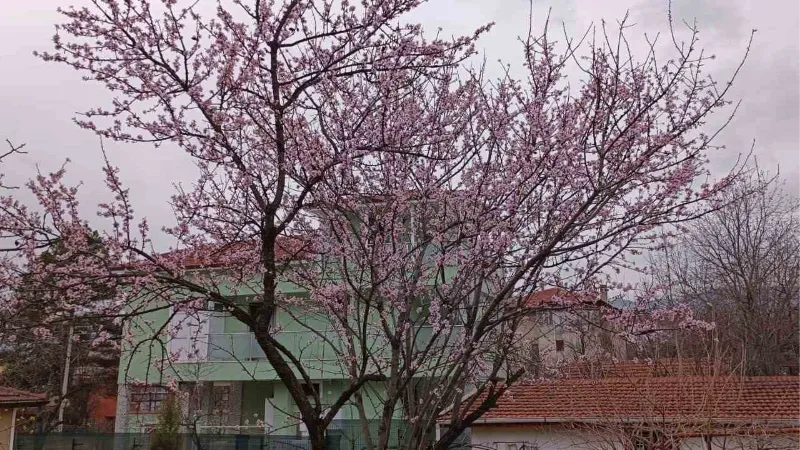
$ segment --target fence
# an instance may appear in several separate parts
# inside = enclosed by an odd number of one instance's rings
[[[150,435],[142,433],[111,433],[65,432],[40,435],[29,435],[21,434],[16,436],[14,450],[150,450]],[[182,450],[310,450],[310,443],[308,439],[293,436],[254,434],[209,434],[191,435],[187,434],[183,436]],[[348,423],[334,430],[329,430],[326,439],[326,450],[364,450],[368,447],[360,424],[355,421]],[[402,442],[405,423],[398,421],[391,426],[390,448],[398,448]],[[470,435],[468,429],[450,449],[456,450],[470,447]],[[377,424],[370,424],[370,431],[373,436],[377,436]]]
[[[146,434],[120,433],[67,433],[55,434],[44,435],[18,435],[15,440],[15,450],[150,450],[150,436]],[[182,450],[310,450],[309,440],[292,436],[238,435],[182,435]],[[333,450],[343,450],[335,436],[330,436],[326,448]]]

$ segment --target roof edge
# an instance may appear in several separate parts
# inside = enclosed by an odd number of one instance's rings
[[[609,422],[613,423],[626,422],[638,422],[653,421],[653,417],[635,417],[613,418],[581,417],[557,417],[551,418],[540,417],[536,418],[502,418],[478,419],[472,423],[475,425],[538,423],[542,424],[551,423],[580,422],[581,423],[598,423]],[[701,419],[701,421],[718,423],[733,424],[739,423],[769,425],[778,425],[783,426],[787,425],[800,426],[800,419],[771,419],[749,418],[711,418],[707,419]],[[686,423],[688,418],[657,418],[657,422],[676,423]],[[439,423],[447,423],[445,420]]]

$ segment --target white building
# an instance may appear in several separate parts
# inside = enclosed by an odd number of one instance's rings
[[[800,448],[800,378],[791,376],[761,377],[744,377],[728,375],[711,376],[677,376],[636,378],[570,379],[523,384],[510,388],[494,408],[471,426],[472,448],[499,450],[666,450],[670,449],[701,450],[787,450]]]
[[[604,315],[612,312],[615,308],[609,303],[604,290],[599,296],[582,294],[557,288],[549,288],[529,294],[522,301],[522,306],[530,311],[520,322],[517,332],[516,347],[514,351],[514,362],[522,365],[535,377],[542,376],[547,370],[560,365],[577,361],[588,356],[598,356],[613,357],[620,360],[627,359],[627,343],[609,330],[614,325],[605,319]]]

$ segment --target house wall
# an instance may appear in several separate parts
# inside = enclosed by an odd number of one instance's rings
[[[175,362],[162,370],[155,364],[170,350],[168,339],[154,340],[155,330],[163,329],[171,314],[167,307],[137,317],[125,324],[126,332],[132,335],[132,343],[124,343],[118,373],[118,384],[126,384],[134,381],[160,385],[171,379],[186,381],[243,381],[254,380],[273,381],[278,380],[277,374],[265,360],[252,361],[237,357],[230,361]],[[295,311],[279,310],[276,319],[277,339],[285,346],[305,360],[311,378],[328,379],[341,378],[339,359],[329,344],[313,336],[307,329],[322,330],[331,329],[331,325],[323,315],[310,315],[299,309]],[[247,326],[231,316],[219,313],[216,317],[210,318],[212,333],[241,333],[237,338],[247,339],[249,335]],[[278,291],[286,295],[306,295],[298,287],[288,283],[279,283]],[[198,345],[208,345],[208,338]],[[294,317],[302,317],[302,324]],[[229,289],[222,287],[223,294]]]
[[[710,438],[711,450],[796,450],[800,448],[800,437],[796,432],[793,434],[785,434],[769,436],[768,435],[754,436],[715,436]],[[686,438],[681,441],[681,450],[708,450],[705,437],[693,437],[691,438]]]
[[[8,408],[0,408],[0,450],[12,450],[13,441],[14,415],[14,409]]]
[[[490,450],[521,450],[524,444],[526,449],[549,450],[612,450],[605,441],[606,436],[572,430],[557,426],[533,424],[511,425],[502,425],[474,425],[471,429],[472,448]]]
[[[272,366],[264,358],[233,358],[229,361],[214,360],[201,356],[198,360],[173,362],[164,367],[157,366],[170,350],[168,339],[153,340],[156,331],[170,328],[165,326],[171,315],[169,308],[163,308],[135,317],[125,325],[125,333],[134,337],[123,344],[118,376],[118,394],[115,431],[142,431],[156,421],[156,414],[132,414],[128,412],[128,386],[135,383],[165,385],[173,381],[202,383],[229,382],[239,387],[237,410],[239,414],[231,425],[245,425],[245,421],[255,423],[264,413],[264,400],[270,384],[275,406],[276,424],[286,424],[296,408]],[[277,314],[275,338],[302,360],[306,372],[313,381],[323,384],[323,403],[331,404],[345,387],[345,375],[342,368],[340,354],[330,346],[339,344],[333,335],[329,344],[308,330],[312,329],[322,333],[333,328],[324,314],[310,314],[299,309],[295,311],[280,309]],[[247,326],[231,316],[223,313],[209,312],[208,329],[210,334],[205,336],[207,346],[214,334],[238,334],[230,339],[249,338],[250,334]],[[382,386],[377,384],[365,386],[363,393],[368,417],[376,417],[375,405],[380,402],[370,400],[381,396]],[[239,286],[237,290],[222,282],[219,287],[221,295],[236,295],[246,302],[245,296],[257,294]],[[281,294],[296,296],[307,294],[293,283],[279,282],[277,289]],[[347,405],[341,411],[344,420],[358,419],[355,406]],[[369,344],[376,348],[382,347],[374,341]],[[259,388],[251,383],[268,383]],[[192,342],[202,341],[202,339],[191,338]],[[257,286],[259,282],[254,281],[250,286]]]
[[[567,426],[554,424],[514,424],[510,425],[492,424],[478,424],[471,427],[472,449],[495,450],[521,450],[524,444],[526,450],[626,450],[622,442],[611,433],[604,433],[600,431],[581,431]],[[797,433],[770,435],[761,430],[758,436],[713,436],[710,440],[711,445],[710,450],[795,450],[800,448],[800,439]],[[684,437],[680,442],[680,450],[709,450],[705,437]]]
[[[231,382],[230,405],[230,412],[224,421],[213,413],[214,407],[211,403],[211,390],[214,383],[204,383],[201,389],[201,418],[198,422],[201,431],[235,433],[263,433],[257,426],[259,421],[272,422],[272,430],[273,434],[292,435],[297,434],[298,418],[297,407],[284,385],[279,381]],[[120,387],[117,411],[116,432],[143,432],[157,421],[157,414],[133,414],[128,411],[128,386],[124,385]],[[368,383],[362,393],[364,400],[364,409],[368,420],[375,420],[379,418],[383,385],[376,383]],[[312,380],[320,385],[320,393],[323,404],[332,404],[346,387],[346,380]],[[360,420],[357,408],[351,404],[346,404],[340,410],[337,420],[356,421]],[[267,398],[270,402],[272,407],[272,418],[265,417]],[[189,417],[187,405],[185,401],[182,407],[185,417]],[[399,409],[395,415],[398,420],[401,415]]]
[[[519,351],[523,352],[525,358],[532,357],[532,348],[534,343],[538,346],[539,356],[546,367],[551,366],[560,361],[572,361],[590,351],[601,349],[608,352],[613,356],[619,359],[627,359],[627,346],[624,340],[598,327],[594,326],[568,311],[543,310],[532,313],[521,322],[517,333],[519,337]],[[579,316],[598,315],[599,311],[587,309],[579,311]],[[556,340],[562,340],[564,344],[562,350],[557,350]],[[599,316],[592,319],[598,322]]]
[[[116,413],[116,409],[117,401],[116,396],[106,395],[102,393],[93,392],[89,396],[88,400],[89,404],[89,419],[91,423],[95,428],[106,431],[113,430]]]

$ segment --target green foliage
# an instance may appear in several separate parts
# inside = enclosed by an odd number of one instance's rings
[[[158,419],[157,424],[151,436],[150,445],[150,450],[179,450],[181,437],[180,434],[180,405],[177,398],[171,395],[163,402],[158,414]]]

